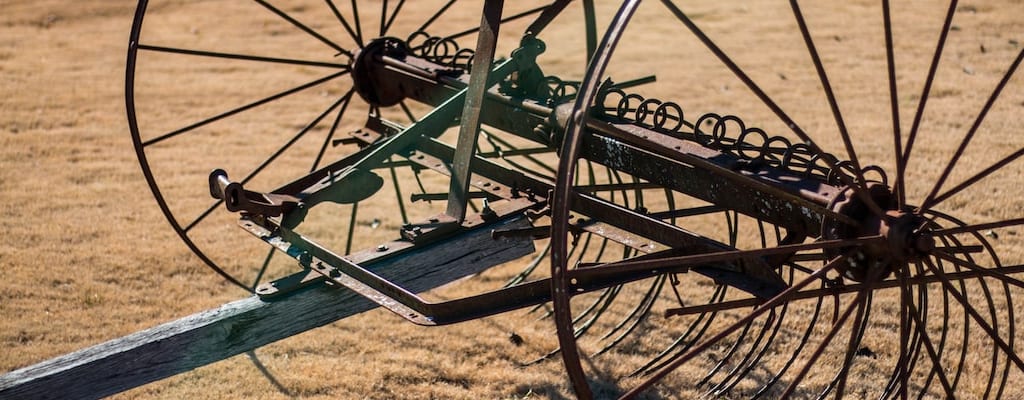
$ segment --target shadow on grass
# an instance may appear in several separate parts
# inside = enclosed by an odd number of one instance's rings
[[[254,351],[248,351],[246,354],[254,365],[267,379],[281,394],[290,397],[295,397],[295,395],[279,381],[277,379],[266,367],[257,356]]]

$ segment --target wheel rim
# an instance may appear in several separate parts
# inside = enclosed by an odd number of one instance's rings
[[[843,278],[834,272],[807,281],[811,272],[823,270],[820,265],[791,270],[789,284],[804,281],[812,288],[820,286],[820,294],[811,296],[812,290],[793,291],[770,307],[754,311],[739,303],[732,307],[720,306],[719,311],[734,314],[733,320],[741,323],[712,328],[710,333],[679,340],[689,341],[693,348],[675,353],[666,361],[644,370],[650,374],[642,379],[627,381],[617,390],[628,391],[627,396],[634,396],[654,385],[662,390],[678,390],[681,385],[662,381],[668,376],[686,376],[685,382],[695,382],[693,368],[706,372],[699,388],[682,393],[712,395],[734,394],[742,397],[817,396],[838,396],[854,393],[885,398],[895,398],[963,395],[968,393],[981,398],[1001,397],[1011,390],[1007,384],[1024,373],[1015,343],[1017,316],[1012,308],[1013,298],[1021,295],[1019,245],[1015,239],[1001,245],[983,236],[987,232],[1011,231],[1021,223],[1020,212],[998,212],[995,218],[979,215],[962,201],[950,208],[972,216],[973,226],[936,210],[939,203],[970,192],[984,193],[995,185],[1011,183],[1023,148],[1018,139],[981,163],[974,163],[964,150],[986,118],[1008,120],[1005,103],[1020,97],[1010,81],[1024,53],[1016,49],[1002,51],[1004,61],[999,72],[991,73],[980,108],[946,152],[946,158],[927,179],[922,179],[911,162],[925,152],[922,147],[934,148],[938,139],[927,141],[916,133],[924,132],[924,111],[933,83],[943,50],[956,47],[945,42],[956,7],[956,1],[934,19],[932,28],[942,27],[943,35],[934,34],[939,44],[925,58],[931,61],[919,81],[923,87],[923,101],[912,102],[912,128],[902,133],[898,115],[900,102],[895,83],[886,84],[883,98],[888,102],[891,96],[895,116],[888,130],[895,132],[886,151],[890,150],[888,168],[871,166],[865,163],[870,152],[857,153],[858,141],[854,129],[845,127],[841,104],[834,94],[826,93],[823,110],[835,120],[830,128],[840,137],[829,145],[841,158],[823,153],[818,143],[812,141],[765,91],[712,39],[721,37],[703,33],[678,6],[666,1],[668,8],[655,6],[663,15],[672,15],[679,33],[699,37],[691,48],[712,49],[710,58],[720,65],[725,63],[727,75],[741,75],[740,79],[729,81],[742,89],[752,88],[754,102],[767,108],[782,122],[781,131],[794,126],[795,136],[789,132],[777,139],[768,136],[751,146],[763,148],[765,141],[789,149],[782,158],[763,160],[770,165],[808,174],[820,174],[825,182],[849,185],[864,193],[850,196],[870,198],[865,180],[879,180],[891,188],[892,205],[863,206],[871,213],[887,210],[904,210],[905,214],[912,215],[941,249],[923,251],[919,257],[896,262],[891,270],[865,276],[845,294],[834,294],[836,301],[832,303],[825,287]],[[602,106],[600,86],[607,77],[630,70],[626,61],[637,58],[630,48],[615,47],[615,42],[631,37],[628,32],[620,36],[608,35],[584,81],[574,114],[577,118],[567,131],[559,174],[559,186],[553,216],[556,222],[569,216],[570,199],[580,194],[572,185],[581,140],[587,135],[581,127],[594,111],[592,105]],[[591,363],[584,369],[579,356],[586,352],[573,336],[573,298],[571,276],[566,247],[569,225],[555,223],[553,233],[552,274],[557,281],[554,293],[556,311],[560,307],[563,314],[556,324],[570,377],[580,397],[591,396],[591,389],[603,390],[600,377],[610,373]],[[747,333],[753,327],[778,327],[784,313],[809,312],[813,317],[796,349],[781,358],[782,362],[765,368],[771,372],[753,377],[747,367],[752,354],[759,354],[757,336]],[[831,91],[827,72],[837,72],[820,61],[810,35],[823,26],[808,26],[797,3],[792,1],[789,18],[796,20],[791,25],[805,58],[811,50],[811,73],[818,72],[816,84]],[[893,28],[902,28],[894,20],[888,4],[884,2],[882,8],[872,10],[883,15],[881,34],[886,40],[881,70],[882,82],[895,82]],[[636,4],[630,3],[622,7],[623,18],[616,20],[608,32],[624,31]],[[715,148],[728,147],[715,140],[713,131],[702,139],[698,133],[693,140]],[[690,129],[663,129],[667,135],[690,132],[703,126],[701,117],[692,123]],[[885,345],[877,337],[889,337],[896,347],[887,356],[877,353]],[[980,360],[970,360],[968,348],[980,344],[985,351]],[[767,333],[763,341],[777,347],[794,346]],[[661,128],[657,123],[628,117],[641,126]],[[1004,104],[1002,116],[992,117],[993,105]],[[709,367],[699,361],[708,356],[720,360]],[[646,21],[638,27],[657,26],[664,31],[667,25]],[[1001,263],[997,253],[1011,254],[1014,260]],[[622,113],[605,112],[611,117],[594,116],[589,118],[622,118]],[[708,343],[727,349],[742,346],[743,350],[712,350]],[[862,378],[867,367],[875,368],[873,378]],[[888,384],[879,389],[870,379],[887,380]],[[895,325],[896,332],[879,329],[878,324]],[[729,363],[736,373],[723,373],[722,363]],[[818,376],[829,376],[825,379],[807,379],[810,368]],[[842,249],[869,249],[868,244],[856,244]],[[850,271],[844,262],[825,266]],[[734,135],[728,145],[749,142]],[[987,123],[1013,132],[1013,127],[995,122]],[[831,316],[818,314],[824,306],[832,308]],[[970,164],[966,172],[958,172],[957,165]],[[802,331],[793,327],[791,320],[782,330]],[[840,361],[835,365],[822,362],[830,357]],[[714,12],[702,9],[695,13],[703,16]],[[735,153],[743,156],[744,148],[736,145]],[[862,233],[844,239],[863,238],[870,235]],[[1001,199],[1012,206],[1014,200],[1005,196]],[[817,301],[790,299],[797,295]],[[721,299],[698,300],[716,304]],[[893,254],[899,251],[891,247],[884,253]],[[637,12],[647,19],[655,14]],[[735,45],[735,41],[722,40],[722,44]],[[666,39],[661,48],[672,48]],[[685,97],[676,97],[685,108]],[[862,389],[866,379],[871,390]],[[740,129],[741,135],[749,135],[747,129]],[[714,114],[715,123],[724,118]],[[616,52],[629,55],[614,58]],[[869,357],[880,362],[861,361]],[[905,17],[908,10],[898,10]],[[674,59],[670,53],[662,58]],[[946,183],[958,180],[961,184]],[[885,363],[885,367],[872,366]]]
[[[404,100],[388,107],[375,107],[354,90],[349,69],[360,50],[378,37],[399,36],[413,46],[412,53],[461,69],[470,61],[477,20],[459,17],[478,14],[477,6],[450,1],[378,4],[321,2],[283,7],[262,0],[247,4],[227,3],[223,6],[201,4],[179,5],[140,1],[130,37],[126,77],[126,100],[129,124],[140,165],[160,208],[180,238],[202,261],[234,285],[249,291],[269,277],[288,269],[287,262],[273,259],[273,252],[257,251],[248,238],[228,239],[232,218],[216,211],[219,204],[203,192],[203,169],[224,168],[233,177],[266,192],[352,151],[354,144],[334,144],[362,126],[368,115],[376,113],[406,125],[429,109]],[[315,218],[332,220],[335,233],[319,227],[345,254],[389,239],[382,231],[394,232],[402,224],[437,211],[424,200],[413,204],[402,198],[414,194],[426,199],[447,189],[428,180],[424,181],[405,164],[377,171],[391,182],[370,203],[387,202],[396,213],[382,213],[357,204]],[[492,157],[519,162],[524,169],[555,171],[537,155],[502,157],[496,149],[513,150],[520,144],[485,134],[480,147],[490,146]],[[520,4],[507,7],[503,32],[514,38],[547,4]],[[249,17],[249,24],[240,26],[217,22],[217,12],[234,12]],[[160,65],[188,66],[185,75]],[[199,159],[202,167],[181,161]]]

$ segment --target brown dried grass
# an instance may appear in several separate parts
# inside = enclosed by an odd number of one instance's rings
[[[14,1],[6,3],[0,21],[0,85],[6,95],[0,101],[0,213],[6,222],[5,238],[0,245],[0,316],[0,371],[8,371],[238,299],[242,294],[207,271],[168,228],[141,177],[124,121],[123,62],[133,5],[98,1]],[[416,328],[379,309],[261,348],[250,357],[240,356],[127,392],[124,398],[555,398],[570,395],[558,360],[523,368],[519,364],[554,347],[553,328],[533,315],[514,313],[437,329]],[[942,70],[927,120],[931,127],[916,153],[910,181],[929,183],[989,89],[1024,40],[1019,10],[989,3],[964,6],[957,23],[965,37],[947,51],[954,67]],[[756,78],[812,132],[831,130],[833,125],[817,89],[814,76],[784,5],[729,5],[716,9],[707,4],[692,6],[697,22],[713,30],[737,34],[721,44],[744,65],[760,66]],[[888,110],[877,8],[853,2],[806,9],[828,65],[848,77],[834,82],[863,158],[885,160],[891,150],[887,133]],[[636,18],[649,22],[644,36],[628,37],[621,54],[636,52],[633,63],[616,66],[625,72],[668,67],[684,59],[696,68],[670,69],[646,95],[686,101],[687,112],[721,111],[738,114],[771,132],[785,131],[738,83],[700,85],[706,82],[730,82],[728,75],[693,42],[669,46],[651,37],[683,37],[677,25],[653,23],[666,15],[644,11]],[[148,100],[152,107],[139,116],[157,132],[218,108],[216,100],[237,98],[230,80],[187,81],[173,74],[140,83],[168,97]],[[911,71],[900,75],[905,130],[943,5],[896,12],[899,62]],[[970,160],[951,181],[957,181],[1021,146],[1022,79],[1018,73],[969,152]],[[986,182],[974,195],[953,198],[946,207],[971,222],[1019,216],[1024,205],[1020,162]],[[228,39],[219,33],[250,24],[233,8],[211,8],[207,19],[169,20],[166,29],[193,24],[196,43],[207,44]],[[180,157],[216,158],[216,152],[243,146],[224,135],[211,137],[153,162],[179,166],[201,175],[210,169],[203,163],[180,164]],[[565,47],[551,50],[543,61],[553,71],[578,70],[579,34],[558,25],[553,30]],[[655,330],[626,350],[592,361],[612,377],[637,361],[631,351],[649,349],[669,336]],[[243,248],[262,257],[261,246],[232,227],[231,216],[220,216],[226,227],[203,238],[212,248]],[[283,112],[218,130],[294,131],[304,120]],[[441,297],[472,293],[512,272],[508,267],[434,294]],[[1019,231],[1001,231],[1000,254],[1009,265],[1024,259]],[[699,378],[700,367],[680,371],[664,394],[686,398],[698,395],[686,383]],[[197,87],[222,96],[215,98],[174,96]],[[183,179],[173,183],[203,199],[203,187]],[[281,80],[275,74],[244,75],[266,85]],[[307,109],[310,104],[298,101],[282,105],[284,111]],[[296,35],[281,35],[283,45],[301,52],[301,45],[287,43]],[[1020,373],[1011,376],[1012,391],[1024,386]],[[910,186],[912,198],[920,198],[927,185]],[[514,347],[507,338],[514,332],[527,340]],[[863,363],[852,374],[886,367]],[[477,17],[470,13],[453,17],[472,23]],[[240,262],[230,268],[252,271],[251,265]],[[871,56],[844,59],[844,51]],[[297,76],[316,77],[311,71],[296,70]],[[877,350],[893,344],[866,342]],[[871,387],[850,389],[854,397]],[[188,209],[188,199],[173,206]],[[840,154],[835,141],[825,143]]]

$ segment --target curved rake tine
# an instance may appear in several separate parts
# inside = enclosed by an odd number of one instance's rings
[[[714,320],[719,311],[712,311],[710,312],[703,312],[699,314],[695,321],[691,323],[685,332],[677,337],[672,343],[644,365],[633,371],[630,375],[630,377],[645,375],[650,371],[659,369],[671,361],[671,357],[663,361],[666,357],[677,351],[682,352],[688,349],[701,338]],[[710,302],[718,302],[724,299],[728,286],[722,285],[718,285],[715,292],[711,296]],[[696,328],[704,321],[699,330]],[[693,339],[689,339],[690,335],[695,335]]]
[[[725,353],[721,355],[715,364],[696,384],[697,387],[703,386],[707,384],[715,374],[717,374],[734,355],[737,350],[746,342],[747,336],[755,321],[751,320],[744,325]],[[766,318],[770,319],[774,314],[774,308]]]
[[[893,370],[882,396],[879,398],[883,398],[891,394],[899,388],[902,388],[899,394],[903,399],[908,396],[908,389],[907,382],[908,378],[907,373],[914,370],[920,350],[919,345],[920,342],[916,330],[909,330],[909,315],[907,320],[901,319],[901,329],[905,329],[907,337],[906,346],[900,348],[901,355],[896,365],[893,366]],[[905,295],[901,290],[901,318],[905,315],[905,308],[903,305],[912,300],[911,299],[912,290],[908,289]],[[909,288],[907,281],[910,274],[909,268],[905,268],[906,273],[898,278],[899,282],[899,287],[905,287]],[[926,296],[919,299],[924,309],[928,309]],[[919,273],[922,269],[921,265],[917,265]],[[927,384],[922,388],[923,392],[927,390]],[[918,290],[920,294],[924,290]],[[925,286],[922,283],[918,286]],[[904,267],[909,267],[905,263]]]
[[[786,304],[775,318],[770,333],[758,350],[758,343],[755,343],[748,354],[723,380],[712,393],[714,396],[724,396],[738,384],[755,368],[759,365],[774,343],[785,319],[786,313],[788,309],[788,304]]]
[[[997,308],[987,282],[984,278],[978,277],[977,282],[984,292],[989,311],[989,315],[993,322],[993,327],[998,331],[997,321],[998,323]],[[993,354],[989,374],[989,381],[983,398],[987,398],[991,392],[992,386],[996,377],[996,371],[998,367],[998,350],[993,346]],[[1009,314],[1007,327],[1009,339],[1008,344],[1012,349],[1015,335],[1015,326],[1013,316]],[[1006,298],[1009,305],[1009,309],[1013,309],[1008,281],[997,278],[1006,294]],[[1009,360],[1007,360],[1003,372],[1003,377],[997,392],[1001,393],[1005,387],[1009,372]],[[964,280],[958,280],[961,293],[968,293]],[[962,242],[953,236],[948,239],[957,247],[963,246]],[[966,347],[961,352],[960,362],[958,365],[963,366],[966,359]],[[958,369],[953,383],[956,387],[962,372],[962,367]],[[970,255],[966,254],[969,270],[971,265],[978,265]],[[965,337],[968,333],[969,324],[965,315]],[[961,265],[953,263],[959,272]],[[974,232],[974,236],[980,238],[978,234]]]
[[[819,297],[816,303],[814,312],[801,339],[798,343],[797,347],[787,361],[755,394],[751,399],[757,399],[766,394],[771,387],[782,378],[795,363],[799,355],[810,341],[810,339],[818,320],[821,315],[822,307],[825,297]],[[823,289],[825,285],[823,281],[822,285]]]
[[[603,312],[613,301],[621,289],[621,285],[619,285],[603,290],[600,296],[583,311],[572,320],[574,327],[574,338],[577,339],[589,330]],[[574,244],[567,254],[567,258],[573,258],[574,253],[578,250],[580,255],[576,256],[577,263],[581,262],[582,257],[586,254],[592,235],[588,234],[582,245]],[[554,357],[556,355],[560,354],[562,348],[557,348],[533,360],[521,364],[524,365],[532,365]],[[600,305],[600,310],[580,327],[576,327],[577,324],[591,313],[598,309]],[[544,319],[550,317],[555,312],[551,309],[546,309],[546,312],[538,319]],[[534,307],[530,312],[531,313],[544,307],[546,303],[542,303]]]
[[[528,313],[533,313],[541,309],[545,309],[545,313],[538,318],[538,320],[545,319],[551,316],[554,312],[553,308],[547,306],[547,303],[541,303],[531,309]],[[571,259],[576,251],[578,247],[578,243],[573,243],[571,247],[567,253],[567,259]],[[550,247],[550,241],[549,244]]]
[[[771,327],[778,325],[778,317],[774,308],[766,317],[765,321],[761,326],[752,343],[749,345],[747,350],[740,359],[725,375],[720,381],[705,392],[707,394],[713,394],[719,396],[723,395],[722,388],[735,377],[738,372],[745,367],[750,359],[759,348],[767,333],[772,330]],[[741,342],[737,340],[737,345]]]
[[[913,371],[919,361],[923,360],[927,356],[922,337],[919,331],[914,329],[912,342],[914,345],[914,349],[911,364],[907,371]],[[917,300],[922,311],[919,312],[918,317],[923,325],[927,327],[929,314],[924,311],[929,308],[928,285],[919,283],[918,288]],[[944,291],[943,304],[943,309],[948,310],[949,303],[947,295]],[[918,263],[918,274],[924,274],[926,270],[923,266],[923,263]],[[928,387],[921,387],[921,396],[927,393]],[[934,376],[936,371],[930,371],[930,375]]]
[[[908,313],[916,323],[914,325],[917,329],[921,337],[925,348],[929,356],[932,360],[932,371],[937,373],[939,380],[943,387],[948,398],[955,398],[955,392],[945,373],[941,367],[941,359],[937,353],[922,322],[917,314],[918,312],[912,302],[906,304],[910,312]],[[907,290],[905,288],[901,290]]]
[[[899,355],[896,371],[899,377],[899,394],[901,400],[906,400],[908,395],[908,375],[907,360],[910,344],[909,310],[905,305],[910,302],[911,297],[908,293],[910,289],[907,285],[907,278],[910,273],[909,265],[904,263],[898,273],[900,274],[898,278],[900,282],[899,287],[908,289],[900,289],[900,334]],[[891,386],[888,386],[886,392],[891,392]],[[927,380],[923,387],[929,386]],[[929,376],[928,381],[932,378]]]
[[[628,328],[615,338],[592,355],[595,356],[603,354],[615,346],[631,333],[641,322],[645,320],[660,294],[662,288],[667,277],[663,275],[656,278],[641,300],[633,310],[611,329],[602,336],[599,340],[606,340],[624,327],[631,321],[633,321]]]
[[[545,259],[551,249],[550,242],[548,242],[537,257],[525,268],[515,276],[507,281],[503,286],[507,288],[516,285],[525,281]]]
[[[591,328],[596,321],[608,308],[614,301],[618,294],[621,290],[621,286],[616,286],[602,291],[601,296],[582,312],[573,320],[574,325],[580,333],[580,336]],[[579,321],[584,321],[581,325]]]
[[[868,322],[870,317],[870,309],[869,305],[872,301],[872,295],[869,291],[865,300],[859,306],[852,326],[844,361],[840,370],[830,384],[824,389],[819,398],[823,397],[829,393],[835,388],[837,400],[844,397],[849,369],[853,362],[856,354],[861,343],[861,339],[866,331]]]
[[[624,397],[629,398],[635,397],[684,363],[706,350],[712,345],[732,334],[736,329],[750,321],[759,317],[772,308],[783,303],[788,302],[791,295],[797,292],[810,283],[823,277],[828,272],[836,268],[847,258],[844,254],[832,260],[820,269],[761,305],[746,316],[724,329],[714,336],[698,346],[672,360],[668,365],[653,374],[650,378],[626,393]]]
[[[829,331],[819,344],[808,360],[783,392],[780,398],[790,398],[798,385],[804,378],[811,368],[817,361],[826,348],[832,341],[834,337],[841,329],[854,310],[863,309],[864,303],[867,299],[867,295],[872,289],[871,285],[874,281],[873,278],[865,288],[857,293],[854,299],[849,306],[844,309],[834,323]]]
[[[781,328],[786,316],[789,307],[789,303],[782,305],[777,317],[774,317],[771,332],[764,341],[764,345],[760,346],[760,350],[756,351],[759,345],[758,342],[751,346],[751,349],[741,362],[718,384],[712,394],[718,396],[723,396],[731,390],[747,376],[761,361],[774,342]],[[792,282],[793,278],[792,270],[791,270],[789,282]],[[774,312],[770,315],[774,316]]]
[[[726,390],[730,389],[736,384],[753,368],[753,364],[745,367],[758,348],[765,335],[769,330],[769,326],[774,326],[773,333],[757,357],[758,359],[765,354],[779,328],[789,304],[785,303],[778,317],[774,309],[769,313],[756,338],[740,361],[732,368],[720,382],[708,390],[705,394],[713,394],[720,396],[724,394]],[[727,220],[731,220],[730,229],[730,237],[731,245],[735,246],[739,232],[739,214],[733,210],[731,217],[729,212],[725,213]],[[757,220],[760,237],[760,244],[763,249],[768,247],[763,221]],[[745,331],[735,342],[737,346],[744,341]],[[779,232],[776,230],[776,244],[780,242]],[[729,355],[725,356],[723,361],[731,358],[732,349],[730,349]],[[705,376],[705,380],[710,378],[711,374]],[[720,368],[716,365],[715,372]]]
[[[1024,361],[1021,360],[1012,347],[1007,344],[993,327],[985,321],[983,317],[979,314],[966,298],[951,285],[946,277],[946,274],[927,259],[924,259],[925,264],[932,272],[940,277],[940,282],[946,289],[962,306],[975,321],[989,336],[998,347],[1021,371],[1024,371]]]
[[[607,308],[613,301],[621,286],[615,286],[604,290],[598,300],[591,304],[586,311],[588,314],[593,309],[600,305],[602,310]],[[574,328],[573,337],[578,340],[581,337],[591,328],[601,314],[602,313],[598,313],[586,321],[581,326],[575,327],[582,317],[578,317],[573,320]],[[549,359],[561,353],[561,348],[559,347],[531,361],[527,362],[521,365],[532,365]],[[608,294],[615,291],[615,294],[610,295]]]

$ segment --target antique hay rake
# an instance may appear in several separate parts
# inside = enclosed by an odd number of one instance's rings
[[[707,397],[1003,398],[1021,395],[1024,372],[1017,326],[1024,273],[1024,197],[1020,196],[1022,83],[1016,75],[1024,50],[999,32],[1020,26],[975,22],[976,8],[957,5],[832,4],[805,10],[798,3],[717,5],[631,0],[611,7],[593,2],[364,2],[141,2],[131,31],[126,82],[128,117],[138,158],[158,204],[183,241],[211,268],[255,297],[151,333],[163,340],[203,344],[199,359],[76,395],[101,396],[227,357],[367,309],[373,302],[418,325],[445,325],[525,308],[555,326],[558,348],[539,358],[560,357],[577,397],[674,396],[678,380]],[[15,372],[0,380],[0,393],[23,394],[62,376],[41,366]],[[504,282],[469,296],[435,302],[414,293],[452,282],[484,288],[477,275]],[[845,19],[863,20],[867,14],[878,31],[867,47],[835,30]],[[964,54],[986,40],[982,54],[1005,59],[1002,70],[975,72],[962,66]],[[130,348],[81,353],[91,361],[147,352],[152,340],[136,337]],[[876,94],[884,116],[861,99]],[[739,23],[722,23],[722,16],[746,13]],[[779,64],[799,60],[797,76]],[[229,225],[237,225],[259,240],[239,236]],[[865,80],[862,71],[879,71],[880,80]],[[203,331],[227,324],[223,336]],[[918,61],[914,68],[896,68],[905,60]],[[770,27],[757,31],[761,12]],[[614,367],[594,360],[614,356]]]

